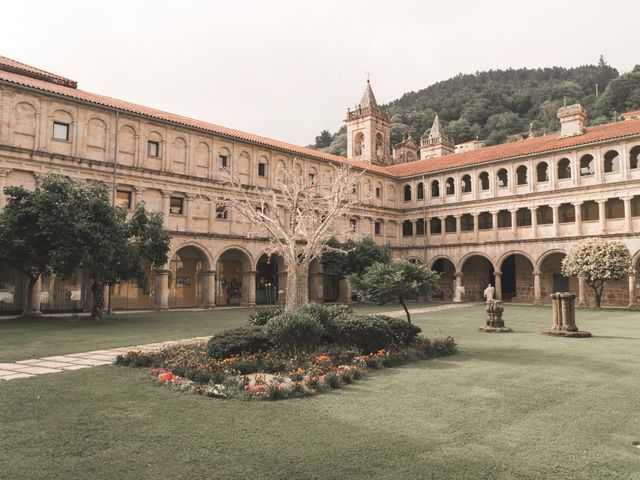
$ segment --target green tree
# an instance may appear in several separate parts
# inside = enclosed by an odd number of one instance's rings
[[[354,273],[347,276],[353,291],[361,299],[383,304],[392,301],[398,301],[405,310],[408,322],[411,323],[411,318],[406,303],[406,299],[421,295],[426,296],[439,290],[438,284],[439,274],[420,264],[398,259],[394,259],[384,263],[378,262],[367,268],[362,275]]]
[[[323,252],[320,260],[323,267],[323,271],[328,274],[337,277],[342,278],[352,273],[362,275],[367,268],[377,262],[385,263],[391,260],[391,251],[390,247],[376,244],[372,238],[368,236],[359,241],[352,240],[350,239],[343,243],[333,237],[327,244],[328,249]]]
[[[319,149],[329,147],[332,141],[332,137],[331,133],[327,130],[325,129],[321,131],[320,135],[315,137],[315,148]]]
[[[82,204],[83,195],[80,186],[68,178],[52,175],[46,177],[32,192],[21,186],[5,187],[4,192],[8,197],[7,203],[0,216],[0,263],[12,267],[26,275],[28,282],[28,291],[25,311],[26,315],[39,313],[39,299],[34,298],[34,286],[41,277],[52,272],[65,276],[71,274],[79,265],[81,258],[78,254],[78,233],[77,226],[82,216],[79,208]]]
[[[562,262],[562,273],[566,276],[582,276],[586,284],[594,290],[596,305],[600,309],[603,289],[607,281],[620,279],[629,274],[631,267],[631,258],[628,248],[621,242],[595,238],[589,238],[580,241],[571,249]]]

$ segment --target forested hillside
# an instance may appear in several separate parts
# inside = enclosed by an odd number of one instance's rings
[[[416,92],[410,92],[382,107],[390,114],[392,144],[399,142],[407,132],[415,139],[427,134],[432,124],[435,112],[439,112],[446,132],[458,143],[478,138],[488,145],[502,143],[527,136],[531,127],[536,136],[559,131],[559,123],[556,117],[557,110],[564,104],[580,103],[588,109],[588,126],[615,120],[621,112],[640,108],[640,64],[631,72],[621,75],[601,57],[598,64],[571,68],[558,67],[539,69],[521,69],[495,70],[473,74],[461,74]],[[313,147],[340,155],[346,155],[346,128],[344,126],[333,135],[326,129],[318,136]],[[596,98],[596,87],[599,94]]]

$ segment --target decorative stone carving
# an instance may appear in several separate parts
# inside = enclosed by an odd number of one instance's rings
[[[576,294],[565,292],[551,294],[552,304],[552,327],[549,329],[544,329],[540,331],[541,334],[577,338],[591,337],[591,333],[586,331],[580,331],[576,325],[575,320],[575,304]]]
[[[503,314],[504,308],[502,300],[488,300],[486,303],[486,310],[487,316],[486,325],[479,330],[489,333],[508,333],[513,331],[504,325]]]

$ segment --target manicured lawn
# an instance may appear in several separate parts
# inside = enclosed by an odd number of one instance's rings
[[[535,330],[550,324],[550,308],[506,306],[505,322],[516,331],[511,334],[487,334],[476,331],[485,318],[481,306],[414,316],[426,335],[453,335],[461,346],[459,355],[375,372],[364,381],[334,392],[305,399],[274,402],[221,401],[190,394],[179,394],[153,384],[143,370],[109,366],[0,383],[0,479],[136,479],[177,478],[252,479],[640,479],[640,451],[631,442],[640,439],[640,384],[640,314],[636,312],[579,310],[577,325],[594,333],[592,339],[566,339],[540,336]],[[183,314],[185,323],[198,314]],[[238,321],[220,317],[218,323]],[[236,319],[236,312],[224,313]]]
[[[102,322],[95,322],[86,317],[75,318],[69,317],[47,317],[0,320],[0,362],[9,362],[18,360],[148,343],[210,335],[220,330],[245,324],[249,309],[222,309],[220,310],[129,314],[125,313],[114,315]],[[355,307],[358,311],[367,312],[398,310],[403,308],[396,304],[389,304],[384,306],[372,305]],[[410,308],[419,308],[438,304],[413,303]]]

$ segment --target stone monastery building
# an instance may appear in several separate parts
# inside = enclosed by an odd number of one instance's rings
[[[153,273],[153,293],[146,295],[132,283],[115,285],[111,294],[113,308],[163,308],[274,303],[285,284],[283,263],[277,258],[267,262],[264,240],[246,238],[247,227],[217,203],[224,193],[221,171],[229,168],[247,184],[277,188],[275,170],[286,160],[294,158],[303,163],[303,175],[315,178],[330,175],[331,165],[348,163],[365,172],[353,193],[361,200],[351,224],[358,232],[393,247],[394,255],[423,262],[441,273],[441,298],[450,300],[464,286],[464,300],[478,301],[488,281],[496,285],[496,295],[509,302],[548,303],[551,291],[571,290],[578,294],[581,303],[594,301],[581,279],[563,277],[560,272],[561,259],[577,240],[591,235],[620,240],[627,245],[638,269],[640,214],[640,112],[628,112],[622,121],[585,128],[586,111],[578,104],[559,109],[561,132],[485,148],[478,142],[468,142],[457,149],[436,118],[428,138],[408,139],[391,147],[389,117],[378,105],[368,82],[358,107],[347,112],[348,156],[344,158],[79,90],[75,81],[0,56],[0,189],[7,185],[35,186],[38,179],[53,171],[76,178],[117,184],[116,202],[130,208],[143,199],[149,208],[162,211],[172,237],[170,259],[165,268]],[[38,294],[42,311],[82,311],[89,303],[89,282],[79,270],[74,278],[63,281],[53,275],[41,280]],[[14,313],[22,310],[27,285],[18,273],[0,265],[0,313]],[[636,273],[623,281],[606,285],[604,305],[637,306]],[[323,302],[338,299],[337,279],[325,278],[319,265],[311,266],[309,298]],[[0,209],[6,202],[0,193]]]

